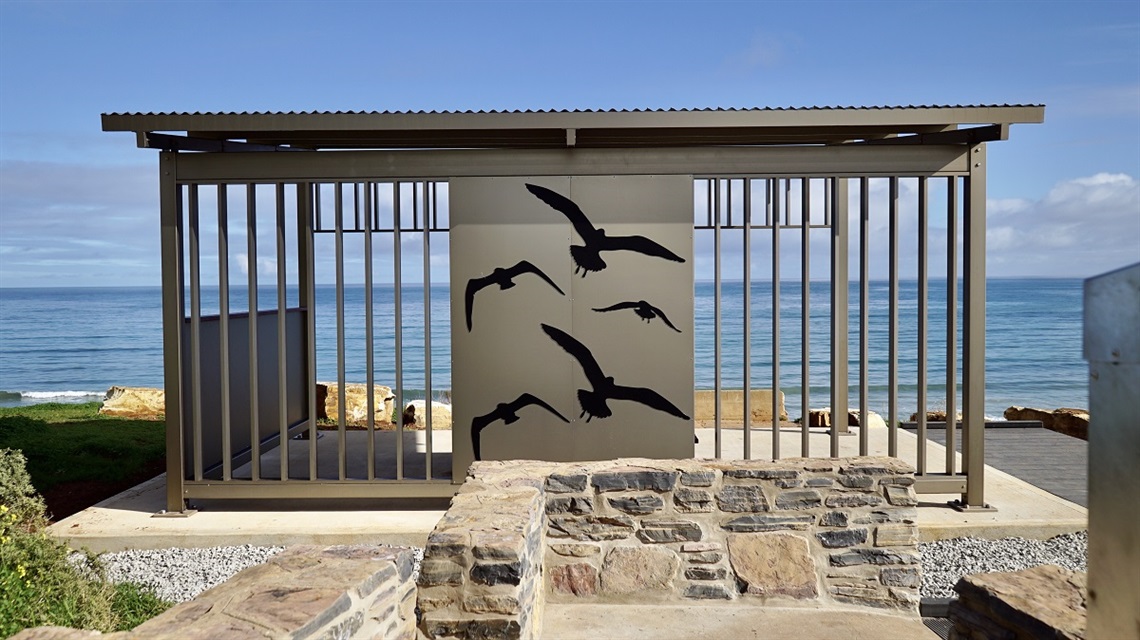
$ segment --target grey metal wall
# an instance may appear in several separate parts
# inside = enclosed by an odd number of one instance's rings
[[[457,179],[450,180],[453,383],[453,475],[463,477],[478,441],[483,459],[587,460],[632,456],[679,458],[692,457],[693,354],[692,181],[690,176],[626,176]],[[593,396],[606,376],[619,387],[605,403]],[[583,218],[617,244],[582,231]],[[591,253],[590,248],[620,246],[632,248]],[[468,330],[467,307],[472,309]]]

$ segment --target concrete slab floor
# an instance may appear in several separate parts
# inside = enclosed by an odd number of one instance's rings
[[[647,638],[658,640],[693,640],[707,638],[742,640],[913,640],[941,638],[918,618],[907,618],[886,614],[863,611],[768,607],[702,603],[682,606],[652,605],[546,605],[543,615],[543,626],[539,636],[543,640],[641,640]]]
[[[379,543],[421,546],[447,507],[448,500],[368,500],[325,502],[310,505],[284,502],[214,501],[197,503],[198,513],[186,518],[153,518],[165,505],[164,476],[160,476],[52,525],[53,533],[76,547],[87,547],[96,552],[177,546],[198,547],[240,544],[326,544]],[[958,495],[920,495],[919,516],[920,535],[924,541],[969,535],[992,538],[1014,536],[1045,538],[1087,528],[1087,510],[989,466],[986,470],[986,499],[997,511],[962,513],[946,505]],[[745,432],[739,428],[721,430],[721,451],[724,458],[742,458]],[[771,458],[772,430],[753,428],[749,434],[752,458]],[[450,468],[450,433],[438,432],[433,441],[433,468]],[[798,428],[780,433],[780,451],[783,458],[801,455],[801,434]],[[913,434],[902,430],[897,433],[900,457],[914,464],[919,441]],[[715,457],[714,429],[697,429],[696,457]],[[875,429],[868,432],[868,452],[872,455],[887,454],[887,429]],[[810,454],[818,456],[829,451],[829,435],[822,430],[809,433]],[[840,455],[858,455],[860,442],[856,428],[851,435],[840,436]],[[932,471],[942,471],[934,462],[946,460],[944,447],[928,441],[926,454]],[[423,444],[413,435],[405,459],[412,460],[414,452],[423,457]],[[279,468],[270,457],[262,457],[265,470]],[[355,438],[367,437],[365,432],[348,432]],[[304,455],[291,445],[290,456]],[[348,449],[361,451],[357,443]]]

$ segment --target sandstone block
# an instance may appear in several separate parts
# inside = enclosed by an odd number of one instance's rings
[[[917,546],[918,540],[918,529],[916,525],[912,524],[883,524],[878,526],[875,532],[875,547]]]
[[[463,606],[464,610],[475,613],[517,614],[521,612],[521,607],[517,598],[513,595],[497,594],[470,594],[463,597]]]
[[[136,387],[128,387],[112,386],[106,393],[99,410],[100,414],[104,415],[137,419],[159,419],[165,416],[165,395],[163,389]]]
[[[771,425],[773,401],[771,389],[752,389],[749,395],[751,420],[753,424],[767,423]],[[721,389],[721,419],[726,422],[743,423],[744,417],[743,403],[745,391]],[[716,416],[716,393],[712,390],[697,390],[694,396],[694,418],[698,421],[713,421]],[[784,404],[784,393],[779,391],[779,419],[783,421],[789,420]]]
[[[702,532],[700,526],[694,522],[683,520],[650,520],[642,520],[642,527],[637,533],[637,537],[644,543],[650,544],[659,543],[693,541],[699,541],[702,537]]]
[[[1042,565],[1021,571],[975,574],[963,577],[954,588],[959,594],[959,607],[951,607],[950,616],[957,628],[961,623],[961,608],[966,605],[977,612],[986,611],[990,620],[1000,627],[1013,632],[1018,637],[1084,639],[1087,620],[1087,575],[1082,572],[1075,572],[1053,565]]]
[[[916,495],[912,487],[906,486],[888,485],[884,489],[887,499],[890,504],[897,506],[917,506],[918,503]]]
[[[727,538],[730,563],[746,593],[765,596],[786,596],[799,599],[813,598],[818,595],[815,563],[812,559],[807,539],[797,535],[781,533],[748,533],[744,534],[730,534]]]
[[[591,596],[596,595],[598,591],[599,575],[597,570],[593,565],[586,563],[577,563],[553,567],[550,571],[552,589],[557,593],[571,594],[577,596]]]
[[[403,413],[404,428],[425,429],[427,425],[426,400],[414,400],[406,404]],[[451,405],[442,402],[432,401],[431,406],[431,428],[437,430],[444,429],[449,431],[452,427],[452,414]]]
[[[549,546],[556,554],[569,557],[588,557],[600,554],[600,549],[597,545],[581,544],[553,544]]]
[[[464,577],[465,568],[450,560],[430,559],[425,559],[422,564],[418,580],[419,586],[462,585]]]
[[[485,560],[506,560],[518,562],[526,551],[526,541],[521,533],[503,531],[498,530],[490,531],[473,531],[471,535],[472,541],[472,551],[476,559]]]
[[[671,590],[679,565],[679,559],[671,550],[654,547],[615,547],[606,556],[600,577],[602,592],[612,594],[626,594],[647,591]]]
[[[366,384],[346,383],[344,388],[346,424],[359,426],[367,424],[368,412],[368,392]],[[335,382],[317,382],[316,387],[318,419],[339,420],[340,400],[339,385]],[[378,426],[392,424],[395,397],[390,387],[382,385],[374,385],[372,392],[374,415],[374,423]]]
[[[883,585],[888,586],[910,588],[919,588],[921,583],[920,572],[918,568],[883,568],[880,572],[880,580]]]

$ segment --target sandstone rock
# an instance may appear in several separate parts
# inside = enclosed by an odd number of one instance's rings
[[[730,563],[745,591],[750,594],[766,596],[787,596],[798,599],[813,598],[818,595],[816,583],[816,568],[811,556],[807,539],[797,535],[780,533],[747,533],[727,535]]]
[[[615,547],[606,555],[601,574],[601,585],[603,593],[616,594],[626,594],[657,590],[671,590],[679,565],[679,558],[672,550],[654,547]]]
[[[1016,421],[1027,420],[1039,420],[1047,429],[1052,420],[1052,412],[1047,410],[1029,407],[1015,406],[1011,406],[1004,411],[1003,416],[1006,420]]]
[[[592,565],[585,563],[556,566],[550,570],[552,590],[557,593],[571,594],[577,596],[592,596],[597,594],[599,578],[597,569]]]
[[[1066,435],[1087,441],[1090,418],[1089,413],[1083,409],[1061,408],[1053,412],[1050,429]]]
[[[993,624],[1016,637],[1054,638],[1074,640],[1084,638],[1087,619],[1087,575],[1082,572],[1075,572],[1053,565],[1042,565],[1021,571],[977,574],[964,576],[955,587],[959,595],[958,602],[951,605],[950,616],[958,632],[971,630],[971,616],[962,614],[968,612],[982,618],[979,622]]]
[[[772,393],[770,389],[752,389],[750,393],[750,413],[752,417],[752,424],[772,423]],[[721,389],[721,419],[726,422],[742,424],[744,415],[743,408],[744,390],[729,390]],[[694,420],[699,421],[715,421],[715,392],[711,390],[697,390],[694,397]],[[784,404],[784,392],[779,392],[779,419],[785,422],[788,418]]]
[[[927,412],[927,422],[946,422],[947,414],[945,410],[931,410]],[[919,413],[912,413],[909,418],[909,421],[913,423],[918,421]],[[962,417],[961,412],[957,412],[957,421],[961,423]]]
[[[346,383],[344,390],[346,425],[362,426],[367,424],[367,384]],[[339,419],[340,400],[339,385],[335,382],[318,382],[316,386],[318,413],[318,419],[325,419],[335,421]],[[380,385],[373,385],[374,421],[377,426],[386,426],[391,424],[394,398],[391,387]]]
[[[826,407],[822,409],[810,410],[808,418],[808,426],[813,428],[817,427],[830,428],[832,424],[830,407]],[[886,428],[887,425],[881,415],[873,411],[868,411],[868,428]],[[857,409],[849,409],[847,426],[860,426],[860,411]]]
[[[406,404],[404,411],[404,418],[405,428],[420,429],[426,429],[426,400],[414,400]],[[431,408],[431,429],[436,430],[450,430],[452,426],[452,418],[451,405],[436,401],[432,401]]]
[[[100,414],[111,416],[138,419],[162,419],[165,414],[165,395],[163,389],[136,387],[125,387],[113,386],[107,392],[99,410]]]

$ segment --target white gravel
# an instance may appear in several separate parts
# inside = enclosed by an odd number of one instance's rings
[[[922,582],[920,594],[924,598],[948,598],[956,596],[952,587],[964,575],[972,573],[1019,570],[1043,564],[1054,564],[1073,570],[1086,571],[1087,553],[1087,531],[1058,536],[1046,541],[1021,538],[990,540],[968,537],[919,544],[922,561]],[[206,548],[173,548],[154,550],[133,550],[104,554],[100,557],[111,581],[130,581],[150,586],[160,598],[176,602],[183,602],[222,582],[246,567],[261,563],[285,548],[278,546],[271,547],[244,545]],[[415,548],[415,578],[423,556],[423,548]]]
[[[989,540],[970,537],[948,539],[919,545],[922,565],[922,583],[920,593],[922,598],[949,598],[956,597],[953,587],[962,576],[975,573],[1016,571],[1044,564],[1052,564],[1076,571],[1085,571],[1087,563],[1087,530],[1075,533],[1061,535],[1048,540],[1039,540],[1013,537],[996,540]]]

